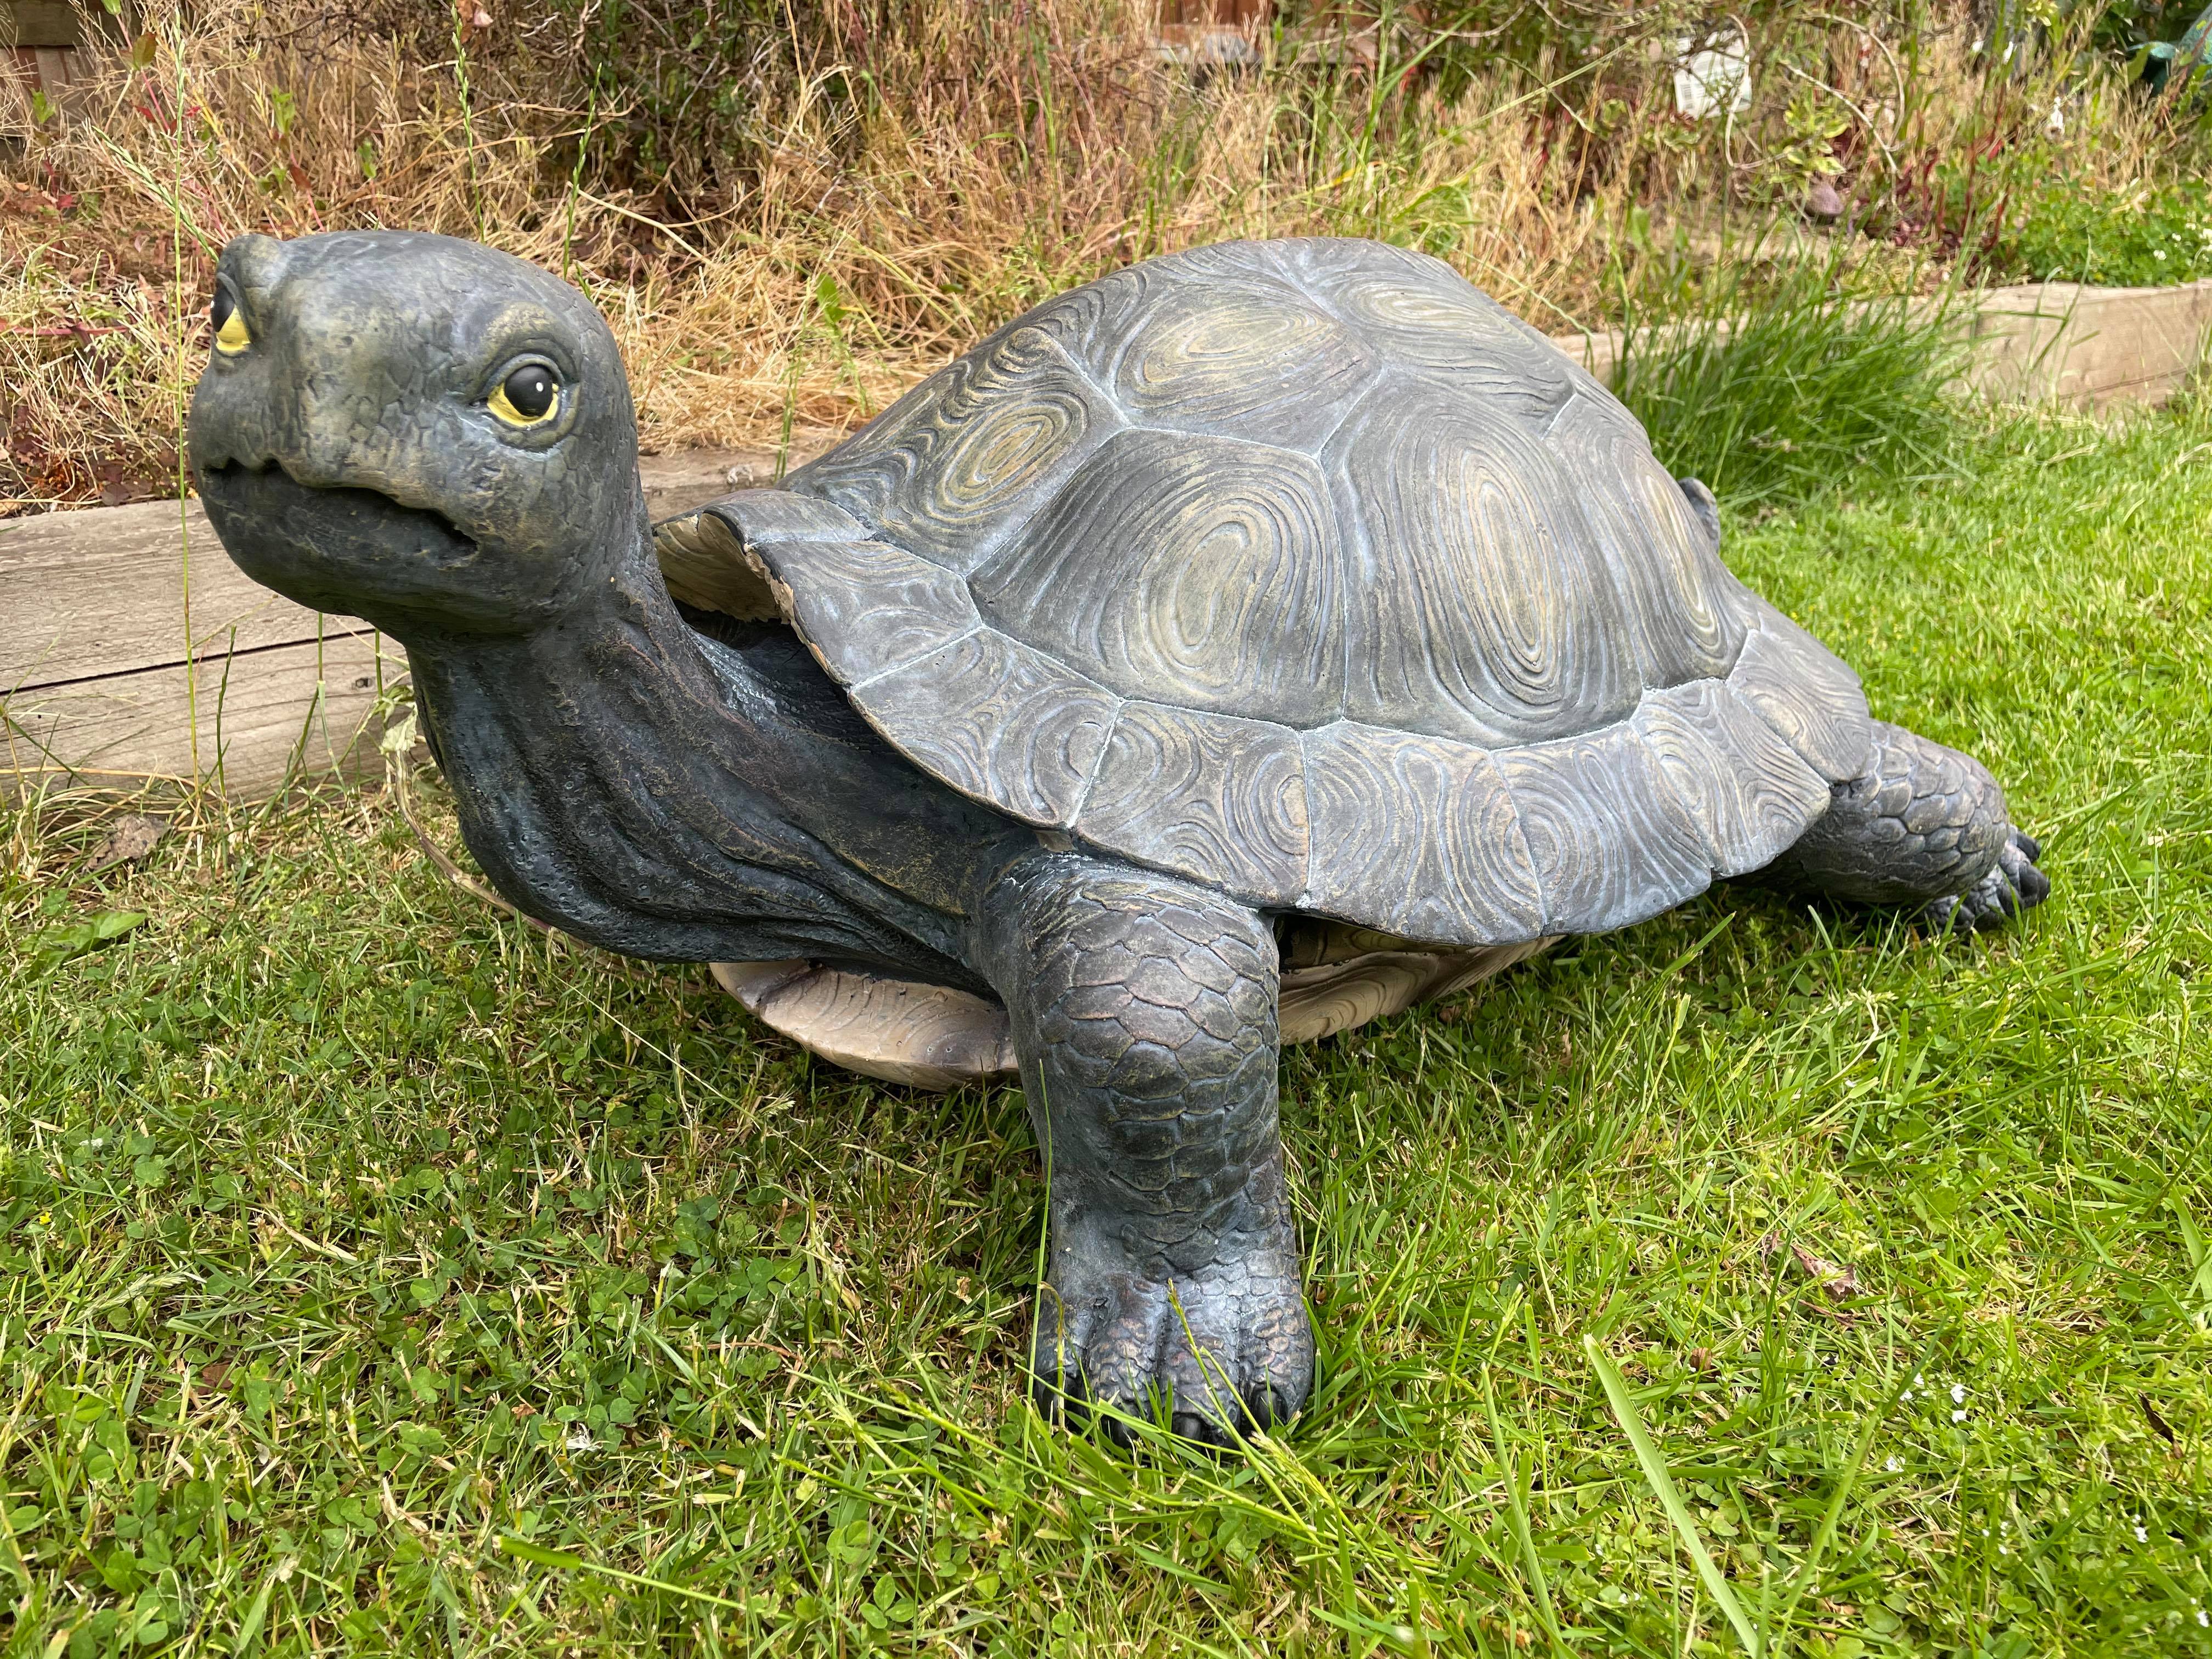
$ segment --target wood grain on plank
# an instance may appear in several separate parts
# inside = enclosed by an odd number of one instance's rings
[[[68,0],[10,0],[0,8],[0,45],[36,48],[70,48],[86,44],[85,18],[79,6]]]
[[[2164,403],[2205,359],[2212,336],[2212,278],[2171,289],[2098,289],[2063,282],[2022,285],[1989,291],[1976,301],[1963,323],[1974,347],[1965,365],[1963,380],[1972,390],[2002,403],[2032,404],[2050,401],[2099,410],[2130,404]],[[1624,337],[1618,331],[1556,337],[1554,342],[1600,380],[1609,382],[1623,352]],[[1715,330],[1723,340],[1730,331],[1725,319]]]
[[[351,619],[319,623],[315,613],[255,583],[232,563],[198,501],[165,501],[0,520],[0,694],[179,663],[189,654],[185,631],[188,568],[191,640],[198,651],[245,651],[307,641],[335,630],[365,632],[365,625]],[[649,503],[672,514],[730,492],[732,471],[746,471],[764,458],[720,451],[711,458],[649,458],[640,465]]]
[[[192,641],[199,651],[247,650],[315,638],[316,615],[251,580],[232,563],[198,502],[164,501],[0,520],[0,690],[12,692],[183,662],[187,654],[185,599],[188,568]],[[365,631],[365,625],[349,619],[334,625],[342,631]]]
[[[2212,280],[2169,289],[2100,289],[2063,284],[2002,291],[1984,300],[1972,319],[1976,381],[1979,389],[2011,401],[2056,401],[2100,410],[2118,404],[2161,401],[2178,389],[2204,361],[2212,335]]]
[[[405,673],[405,659],[392,642],[370,632],[275,647],[232,658],[202,658],[191,681],[182,665],[164,666],[10,696],[0,714],[0,787],[12,770],[19,787],[69,772],[92,782],[126,787],[149,777],[190,777],[197,757],[199,774],[235,795],[263,794],[282,783],[294,767],[311,774],[342,766],[373,773],[380,768],[374,730],[364,730],[380,688]]]

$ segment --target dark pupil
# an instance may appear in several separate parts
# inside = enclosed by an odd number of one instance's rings
[[[506,380],[504,388],[508,401],[517,412],[527,419],[536,419],[544,416],[552,406],[555,392],[555,382],[546,369],[538,367],[527,367],[516,371]]]
[[[233,315],[235,308],[234,301],[228,290],[218,288],[214,294],[211,304],[211,321],[216,331],[220,332]]]

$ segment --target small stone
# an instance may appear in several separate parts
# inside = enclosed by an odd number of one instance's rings
[[[134,862],[148,854],[166,832],[166,821],[140,814],[128,814],[118,819],[92,852],[88,861],[87,873],[94,873],[119,863]]]
[[[1817,179],[1812,184],[1805,198],[1804,210],[1808,217],[1823,223],[1832,222],[1842,216],[1845,210],[1844,201],[1832,182],[1826,179]]]

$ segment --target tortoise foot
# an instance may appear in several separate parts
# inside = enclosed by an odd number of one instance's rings
[[[2016,829],[2010,830],[1995,865],[1972,887],[1961,894],[1936,900],[1923,913],[1929,926],[1936,933],[1963,935],[1978,929],[1992,929],[2045,902],[2051,891],[2050,878],[2038,867],[2042,848],[2038,842]]]
[[[1230,1243],[1213,1261],[1193,1273],[1142,1272],[1118,1247],[1054,1254],[1056,1283],[1041,1286],[1034,1356],[1035,1396],[1047,1413],[1089,1413],[1120,1445],[1138,1437],[1129,1419],[1161,1423],[1183,1438],[1224,1449],[1287,1424],[1305,1404],[1315,1374],[1315,1346],[1291,1239]]]

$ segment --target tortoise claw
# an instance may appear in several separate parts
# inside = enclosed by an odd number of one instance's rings
[[[2039,842],[2015,829],[2011,830],[1995,865],[1966,892],[1934,901],[1923,914],[1932,932],[1963,936],[1975,931],[1994,929],[2045,902],[2052,891],[2050,878],[2037,865],[2043,852]]]

